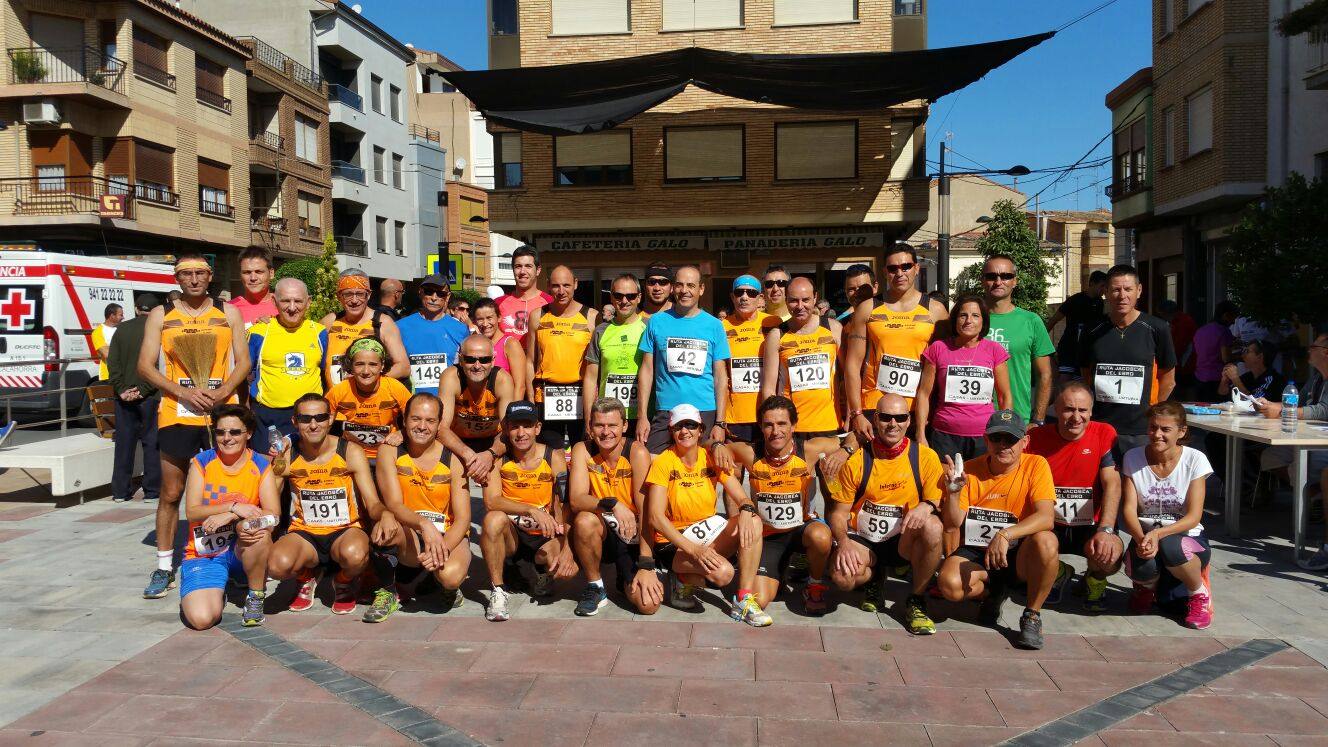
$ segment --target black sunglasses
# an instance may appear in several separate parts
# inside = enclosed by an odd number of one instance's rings
[[[420,288],[420,296],[446,296],[450,295],[450,290],[446,289],[438,288],[434,286],[428,286]]]
[[[494,360],[494,356],[483,356],[461,355],[460,359],[462,363],[471,364],[477,363],[488,364]]]
[[[764,288],[769,289],[775,287],[786,288],[790,281],[788,280],[764,280]]]
[[[673,281],[663,278],[655,277],[646,279],[646,284],[649,286],[664,286],[671,285]]]
[[[761,292],[757,290],[749,288],[740,288],[738,289],[734,289],[732,293],[736,297],[744,296],[750,298],[755,298],[760,296]]]
[[[886,265],[886,271],[891,274],[894,274],[911,271],[917,264],[913,262],[906,262],[908,263],[894,264],[890,264]]]
[[[1010,272],[1001,273],[991,272],[987,272],[983,274],[983,278],[988,281],[995,281],[999,280],[1008,281],[1016,278],[1016,273]]]
[[[615,301],[635,301],[639,298],[640,294],[639,292],[635,293],[627,293],[611,292],[611,298]]]
[[[674,429],[700,430],[702,423],[695,421],[688,420],[686,421],[682,421],[671,426]]]
[[[213,433],[217,436],[227,436],[236,437],[244,435],[247,432],[243,429],[230,429],[214,428]]]
[[[875,415],[876,420],[882,422],[892,421],[898,423],[907,423],[911,416],[909,413],[902,414],[879,413],[878,411]]]
[[[296,414],[294,417],[297,423],[302,424],[308,424],[312,422],[324,423],[331,419],[331,413],[321,413],[316,415],[304,414]]]
[[[464,312],[469,312],[470,308],[468,305],[459,305],[454,308],[454,310]]]

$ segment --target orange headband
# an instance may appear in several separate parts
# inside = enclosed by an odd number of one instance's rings
[[[175,272],[178,273],[182,271],[195,270],[211,270],[211,268],[205,260],[194,258],[189,258],[178,261],[175,267]]]
[[[370,283],[367,277],[360,275],[347,275],[339,278],[337,286],[337,292],[339,293],[344,290],[353,290],[357,289],[366,291],[370,291]]]

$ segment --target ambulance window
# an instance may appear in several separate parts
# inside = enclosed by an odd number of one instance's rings
[[[42,287],[38,285],[13,285],[0,283],[0,333],[40,332],[42,328],[43,306],[41,299]]]

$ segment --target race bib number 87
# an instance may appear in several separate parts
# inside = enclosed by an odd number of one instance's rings
[[[690,525],[682,532],[683,536],[692,541],[704,546],[708,546],[718,538],[728,523],[727,517],[720,515],[716,515]]]

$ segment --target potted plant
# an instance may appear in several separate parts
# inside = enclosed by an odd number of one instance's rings
[[[35,50],[16,50],[11,57],[15,78],[19,83],[32,83],[41,82],[47,73],[45,66]]]

